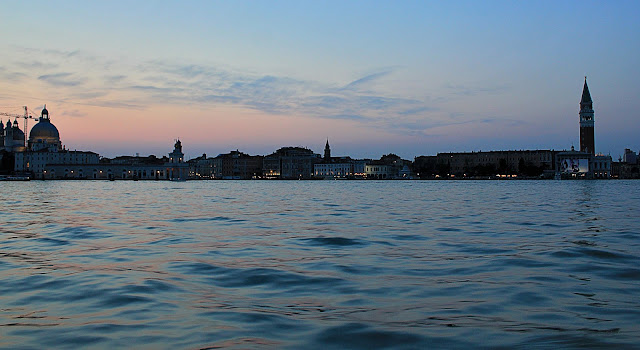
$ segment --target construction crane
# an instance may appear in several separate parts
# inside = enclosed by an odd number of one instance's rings
[[[24,111],[23,115],[16,114],[3,112],[0,112],[0,115],[5,116],[13,117],[17,119],[18,118],[24,118],[24,131],[23,129],[25,136],[25,146],[26,148],[27,136],[27,123],[28,119],[37,119],[29,115],[27,106],[23,106]]]

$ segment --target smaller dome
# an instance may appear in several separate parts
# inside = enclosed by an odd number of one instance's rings
[[[46,115],[48,118],[48,110],[46,108],[46,104],[45,104],[43,109],[41,113],[41,116],[44,117]]]
[[[23,131],[19,129],[14,129],[13,132],[13,140],[16,141],[20,141],[24,142],[24,140],[25,136]]]

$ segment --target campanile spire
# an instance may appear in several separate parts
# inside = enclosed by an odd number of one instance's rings
[[[331,160],[331,152],[329,144],[328,137],[327,140],[324,151],[324,158],[325,162],[330,162]]]
[[[593,154],[595,155],[594,121],[594,116],[593,103],[587,83],[586,76],[585,78],[580,106],[579,117],[580,115],[580,151]]]

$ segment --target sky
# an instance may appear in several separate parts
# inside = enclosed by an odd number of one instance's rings
[[[0,1],[0,112],[20,114],[25,104],[36,117],[45,103],[67,149],[91,150],[104,156],[168,154],[179,137],[187,159],[204,154],[211,156],[236,150],[265,156],[284,146],[303,146],[321,154],[328,138],[334,156],[347,155],[358,158],[376,158],[392,152],[406,159],[445,152],[533,149],[568,149],[579,144],[579,105],[585,75],[594,101],[596,151],[618,158],[627,147],[640,152],[640,111],[634,102],[640,95],[640,1],[163,1],[21,1]]]

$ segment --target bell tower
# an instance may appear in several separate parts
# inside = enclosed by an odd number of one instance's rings
[[[580,110],[579,114],[580,118],[580,151],[594,155],[595,155],[594,122],[594,117],[593,102],[591,98],[586,79],[586,76],[585,78],[580,106]]]
[[[324,161],[328,163],[331,161],[331,152],[329,144],[328,139],[327,140],[324,151]]]

